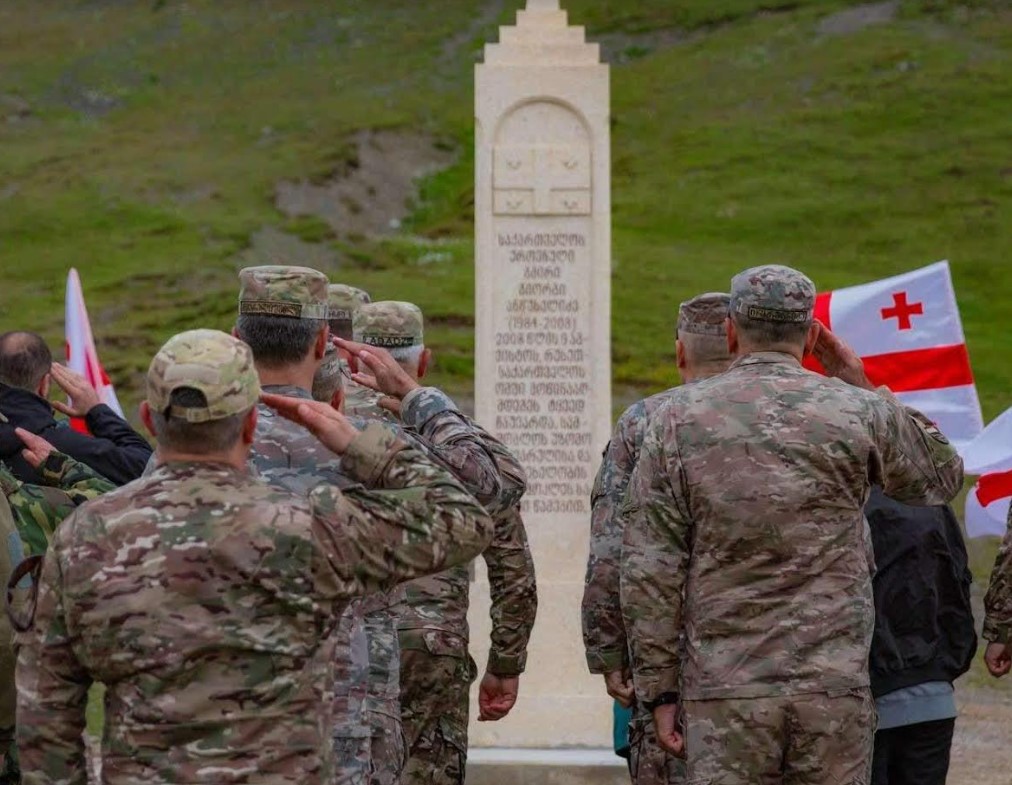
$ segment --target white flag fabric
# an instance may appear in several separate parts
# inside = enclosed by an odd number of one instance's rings
[[[967,475],[979,475],[978,481],[968,495],[965,508],[965,524],[968,537],[975,537],[992,535],[1003,536],[1006,532],[1008,512],[1012,498],[1012,407],[991,423],[980,435],[961,450]]]
[[[114,389],[99,360],[95,346],[89,318],[85,304],[79,276],[75,268],[68,273],[65,306],[65,329],[67,366],[72,370],[85,376],[98,392],[101,400],[123,418],[123,412]],[[83,424],[74,422],[74,428],[80,430],[85,430]]]
[[[929,416],[957,447],[967,444],[979,435],[983,428],[983,420],[950,273],[948,262],[942,261],[914,271],[871,283],[819,294],[814,315],[850,345],[863,359],[868,376],[874,384],[887,386],[902,401]],[[812,357],[805,364],[814,370],[821,370]]]

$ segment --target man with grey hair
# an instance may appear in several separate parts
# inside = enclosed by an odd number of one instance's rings
[[[727,372],[679,389],[650,421],[626,499],[620,601],[630,642],[636,699],[652,711],[660,744],[675,754],[686,755],[688,782],[805,785],[861,785],[869,780],[875,707],[869,690],[868,655],[874,619],[864,508],[873,484],[908,504],[943,504],[962,488],[962,462],[952,445],[922,414],[902,406],[887,389],[874,390],[857,355],[813,318],[815,286],[804,274],[779,265],[745,270],[732,280],[727,345],[736,359]],[[813,351],[832,379],[805,371],[800,360]]]
[[[650,711],[636,703],[629,666],[628,644],[619,601],[619,573],[623,532],[622,504],[652,414],[671,398],[678,388],[672,388],[633,404],[620,417],[605,452],[592,492],[590,547],[582,612],[584,642],[590,672],[603,675],[607,692],[625,708],[636,707],[629,728],[629,763],[632,780],[637,785],[669,785],[684,782],[684,763],[658,745]],[[731,362],[727,344],[726,321],[730,297],[724,293],[707,293],[680,304],[676,329],[675,353],[679,375],[685,384],[691,384],[726,371]]]

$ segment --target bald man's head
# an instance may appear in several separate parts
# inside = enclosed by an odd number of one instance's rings
[[[41,336],[31,332],[15,331],[0,335],[0,382],[10,386],[42,394],[41,391],[50,372],[53,360],[50,349]]]

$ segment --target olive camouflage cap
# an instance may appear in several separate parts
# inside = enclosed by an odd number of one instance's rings
[[[802,324],[811,322],[816,294],[816,289],[812,280],[797,270],[782,265],[766,265],[748,269],[732,278],[730,310],[755,321]]]
[[[227,334],[216,330],[199,329],[178,334],[169,340],[153,358],[147,376],[147,398],[150,408],[167,417],[176,417],[192,423],[199,423],[218,420],[247,411],[259,401],[260,385],[251,350],[246,344]],[[173,392],[185,388],[195,389],[204,395],[206,405],[181,407],[170,402]]]
[[[728,315],[730,300],[730,296],[725,293],[705,293],[680,304],[676,334],[688,333],[721,337],[726,336],[726,319]]]
[[[354,334],[353,327],[354,315],[361,306],[371,302],[371,296],[362,289],[342,284],[329,284],[328,289],[328,315],[331,331],[340,337],[351,340]]]
[[[328,279],[323,273],[310,268],[294,266],[260,266],[243,268],[239,274],[240,281],[239,314],[261,315],[324,320],[328,318]]]
[[[361,343],[391,349],[402,348],[422,345],[424,341],[422,311],[412,303],[392,301],[383,301],[364,305],[356,312],[354,319],[354,330],[355,340]]]

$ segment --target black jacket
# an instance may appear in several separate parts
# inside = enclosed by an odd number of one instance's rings
[[[7,462],[15,476],[24,482],[41,484],[41,478],[21,456],[22,445],[13,432],[14,425],[44,437],[59,450],[84,463],[114,483],[122,485],[141,476],[152,453],[149,443],[125,421],[104,404],[94,407],[84,419],[93,437],[81,434],[55,419],[53,410],[48,401],[32,392],[0,384],[0,412],[10,421],[0,429],[0,460]]]
[[[872,692],[876,697],[899,689],[930,681],[953,681],[968,670],[978,646],[970,600],[971,575],[962,529],[949,506],[915,507],[892,501],[876,487],[866,508],[878,570],[873,582],[876,619],[870,658]]]

